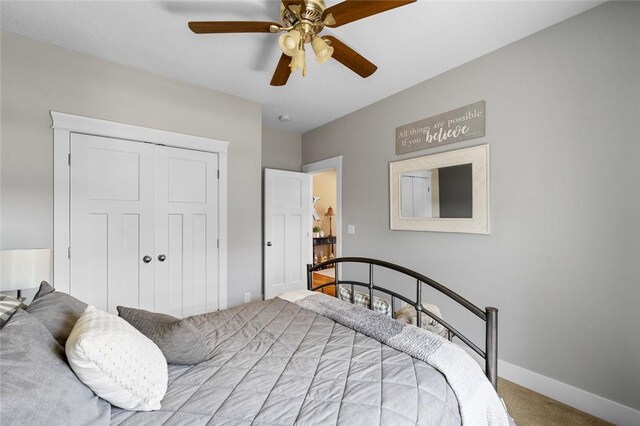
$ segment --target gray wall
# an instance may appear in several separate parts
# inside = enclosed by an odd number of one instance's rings
[[[264,127],[262,130],[262,167],[294,171],[301,171],[301,134],[277,129]]]
[[[356,224],[357,235],[344,234],[343,254],[380,257],[414,268],[449,286],[481,306],[494,305],[500,308],[500,359],[640,410],[640,263],[637,258],[640,251],[640,144],[637,125],[640,114],[640,2],[605,4],[303,135],[303,164],[343,154],[343,225]],[[388,161],[480,144],[491,145],[491,235],[389,231]],[[395,127],[480,100],[487,100],[486,137],[445,147],[401,156],[394,155]],[[434,300],[445,305],[444,314],[470,328],[470,320],[433,295]],[[479,338],[481,330],[471,329],[471,333]]]
[[[2,109],[1,114],[1,193],[2,233],[0,243],[3,248],[51,247],[53,235],[52,149],[53,136],[49,111],[53,110],[229,141],[228,264],[229,305],[243,303],[243,292],[251,291],[255,297],[261,293],[261,243],[260,210],[261,184],[261,105],[208,89],[158,76],[153,74],[6,33],[2,33],[1,58]]]

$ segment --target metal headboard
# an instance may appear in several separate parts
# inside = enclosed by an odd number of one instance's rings
[[[451,335],[457,337],[485,360],[485,374],[495,389],[497,389],[497,378],[498,344],[497,340],[498,318],[498,309],[493,307],[486,307],[484,311],[463,297],[439,283],[417,272],[389,262],[375,259],[359,257],[344,257],[332,259],[315,265],[307,264],[307,286],[309,290],[319,290],[325,287],[334,286],[336,297],[338,293],[338,286],[342,284],[351,286],[351,298],[353,303],[354,286],[361,286],[369,289],[369,309],[373,308],[374,290],[391,296],[391,311],[395,315],[396,298],[412,306],[418,311],[427,315],[445,327]],[[484,351],[446,321],[422,307],[422,287],[423,283],[435,289],[461,305],[485,322],[485,347]],[[374,265],[396,271],[416,279],[416,296],[414,300],[388,289],[379,286],[374,283]],[[360,263],[369,265],[369,278],[368,282],[344,280],[339,280],[339,265],[343,263]],[[323,269],[331,265],[335,265],[335,278],[334,282],[313,286],[313,272]],[[417,326],[421,327],[422,315],[416,315]]]

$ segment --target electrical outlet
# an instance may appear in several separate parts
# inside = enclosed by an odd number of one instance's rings
[[[244,302],[247,303],[251,301],[251,294],[250,292],[246,292],[244,295]]]
[[[356,231],[355,230],[355,225],[348,225],[348,234],[351,235],[355,235]]]

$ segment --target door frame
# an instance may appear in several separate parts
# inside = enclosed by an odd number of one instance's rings
[[[91,135],[173,147],[218,154],[219,186],[219,277],[219,309],[225,309],[227,305],[227,184],[228,180],[227,161],[228,142],[213,139],[138,126],[54,111],[50,111],[53,131],[54,206],[53,281],[56,290],[68,293],[70,285],[70,146],[72,133]]]
[[[315,162],[303,165],[301,170],[305,173],[311,174],[319,172],[334,170],[336,171],[336,208],[337,212],[335,221],[337,222],[335,226],[337,242],[336,247],[336,257],[342,257],[342,214],[343,210],[342,205],[342,161],[343,157],[340,155]],[[312,181],[310,185],[314,185]]]

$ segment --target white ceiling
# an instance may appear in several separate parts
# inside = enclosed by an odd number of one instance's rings
[[[239,34],[195,35],[186,26],[192,20],[265,20],[279,22],[279,4],[276,0],[212,1],[8,1],[2,0],[0,29],[221,91],[263,104],[263,125],[302,133],[391,95],[591,8],[603,2],[583,1],[422,1],[334,29],[325,29],[324,34],[333,34],[377,65],[379,71],[364,80],[334,60],[318,66],[309,50],[307,55],[308,69],[305,79],[297,72],[283,88],[268,85],[280,54],[275,34]],[[280,124],[278,115],[291,115],[292,121]],[[336,3],[328,0],[328,6]]]

